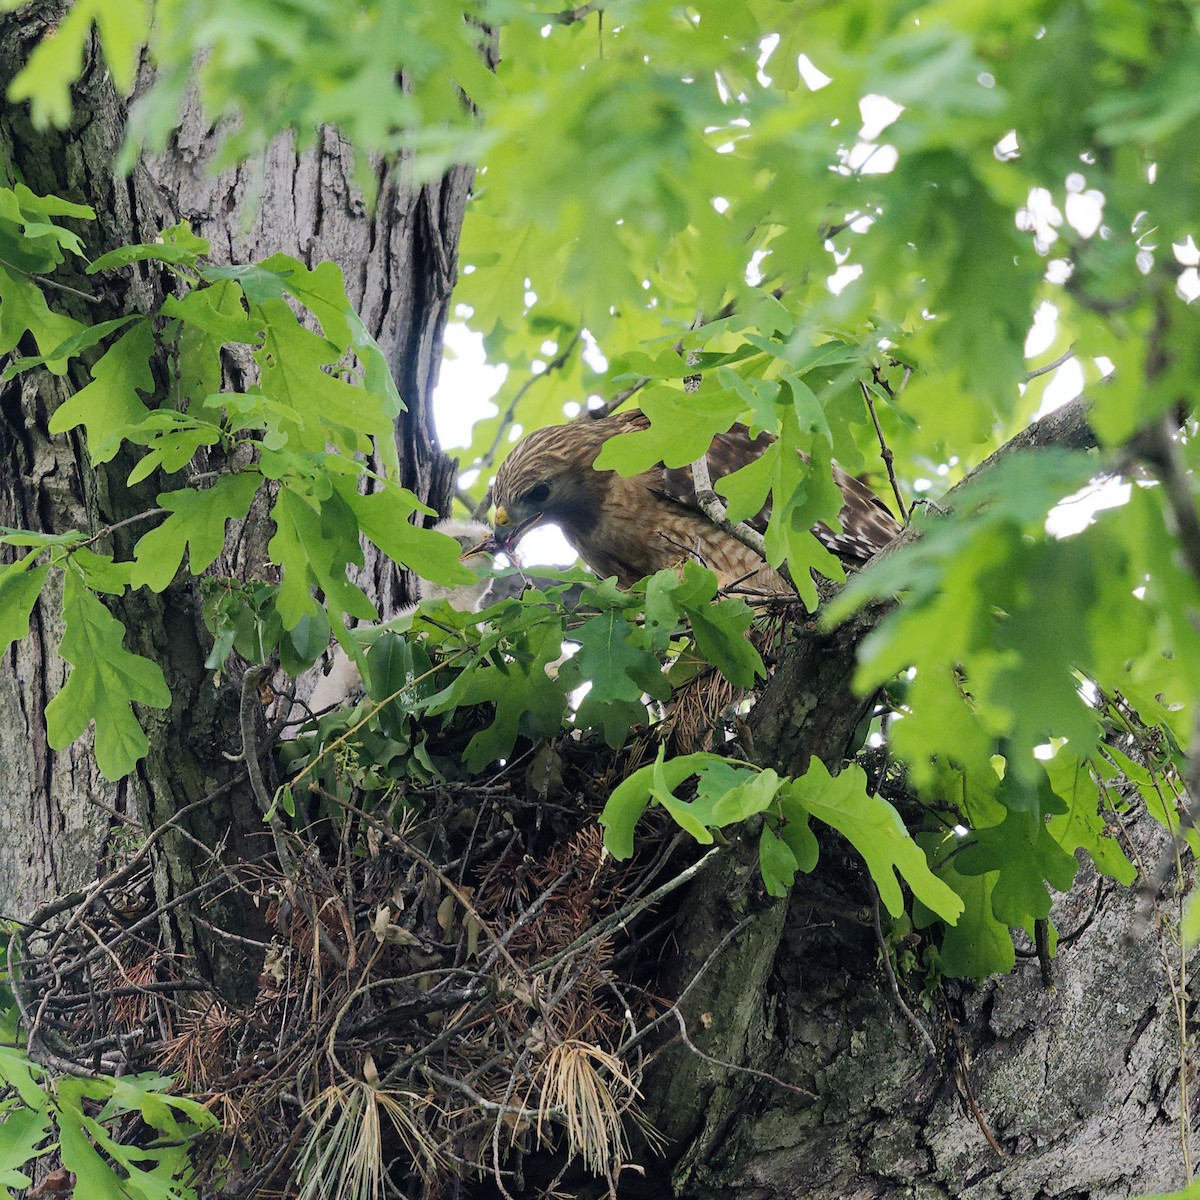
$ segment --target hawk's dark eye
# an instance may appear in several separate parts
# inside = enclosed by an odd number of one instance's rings
[[[537,484],[527,492],[524,498],[525,502],[536,505],[542,503],[548,498],[550,490],[549,484],[543,481]]]

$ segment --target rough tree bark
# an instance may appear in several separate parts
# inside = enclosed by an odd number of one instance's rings
[[[348,294],[386,354],[408,409],[396,426],[404,483],[435,509],[447,505],[454,471],[436,443],[430,402],[456,267],[457,240],[472,176],[464,167],[425,187],[411,183],[402,166],[378,170],[378,203],[369,211],[352,189],[350,148],[329,132],[303,151],[278,142],[259,165],[214,177],[209,168],[218,138],[192,106],[167,151],[122,178],[113,169],[127,113],[98,56],[92,56],[75,91],[75,119],[65,132],[34,130],[25,105],[0,108],[0,162],[33,189],[93,205],[98,219],[79,228],[93,257],[117,245],[154,240],[161,228],[186,218],[210,242],[216,261],[249,262],[283,250],[312,265],[329,258],[345,268]],[[153,748],[133,777],[113,785],[98,775],[87,736],[63,753],[47,748],[43,710],[67,678],[66,664],[54,653],[61,635],[52,598],[35,609],[30,637],[10,648],[0,679],[0,886],[4,916],[26,918],[44,901],[95,879],[114,828],[126,822],[153,829],[187,805],[210,797],[187,817],[187,830],[203,843],[247,858],[262,850],[260,814],[223,751],[238,746],[236,685],[217,685],[203,666],[209,640],[200,620],[198,587],[184,581],[157,598],[135,592],[115,613],[127,625],[130,647],[161,663],[173,692],[168,712],[142,712]],[[92,470],[77,436],[50,439],[46,425],[53,410],[88,377],[78,368],[63,382],[34,371],[0,387],[0,524],[56,532],[74,528],[96,531],[151,507],[162,483],[123,488],[120,459],[101,474]],[[160,301],[171,276],[153,267],[69,282],[97,298],[92,304],[68,292],[54,292],[52,302],[83,321],[100,321]],[[6,86],[62,7],[51,2],[0,18],[0,89]],[[262,572],[270,527],[257,506],[214,568],[216,573]],[[254,975],[254,967],[192,927],[186,907],[177,910],[175,935],[184,951],[209,954],[224,982]],[[189,889],[204,857],[183,837],[168,840],[157,884],[159,904]],[[404,573],[379,555],[368,555],[362,581],[385,615],[411,599]],[[145,526],[112,535],[126,553]]]
[[[1179,970],[1171,940],[1141,911],[1136,894],[1082,869],[1074,891],[1055,906],[1054,918],[1062,934],[1051,992],[1044,988],[1036,956],[1021,957],[1013,973],[980,986],[950,985],[928,1015],[909,997],[938,1046],[935,1059],[898,1010],[880,966],[865,877],[852,863],[832,861],[827,846],[817,876],[803,878],[788,901],[758,912],[746,885],[755,864],[713,872],[689,899],[680,938],[691,973],[735,923],[746,921],[737,941],[714,958],[684,1007],[691,1040],[705,1055],[771,1076],[717,1066],[676,1043],[653,1065],[648,1110],[672,1140],[671,1164],[644,1195],[674,1194],[695,1199],[739,1196],[748,1200],[825,1200],[1059,1198],[1100,1200],[1174,1189],[1186,1181],[1179,1119],[1181,1038],[1166,972]],[[1132,831],[1151,865],[1167,843],[1161,830],[1141,819]]]
[[[1097,1200],[1170,1190],[1186,1183],[1195,1103],[1187,1093],[1193,1067],[1172,993],[1180,978],[1179,947],[1158,912],[1180,885],[1171,877],[1159,898],[1140,894],[1098,876],[1086,857],[1073,891],[1057,901],[1052,916],[1061,935],[1049,990],[1031,946],[1011,974],[976,987],[949,982],[927,1015],[908,997],[937,1046],[935,1057],[901,1013],[880,964],[868,875],[836,839],[827,839],[816,873],[800,878],[787,902],[765,901],[753,848],[742,846],[697,881],[682,906],[679,947],[664,993],[677,994],[695,979],[682,1011],[690,1042],[706,1059],[680,1041],[665,1049],[648,1074],[648,1113],[671,1140],[668,1169],[656,1184],[690,1200],[825,1200],[1051,1198]],[[881,606],[863,612],[830,634],[804,628],[766,688],[751,719],[758,761],[784,771],[803,771],[812,755],[832,765],[843,760],[870,705],[850,689],[856,647],[882,616]],[[1002,453],[1048,445],[1081,449],[1095,444],[1080,401],[1031,426]],[[1154,877],[1172,846],[1164,829],[1136,807],[1123,826],[1132,857]]]

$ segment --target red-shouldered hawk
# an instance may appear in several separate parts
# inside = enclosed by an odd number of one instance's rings
[[[649,428],[648,419],[637,409],[601,418],[545,428],[527,435],[501,465],[493,490],[497,544],[509,550],[526,530],[541,521],[557,525],[587,565],[602,577],[615,576],[622,587],[691,556],[715,572],[722,587],[737,583],[740,590],[771,594],[792,593],[784,579],[749,548],[714,524],[698,505],[690,467],[667,468],[662,463],[626,479],[614,472],[592,469],[603,444],[616,434]],[[821,522],[812,529],[817,538],[847,565],[860,565],[898,534],[901,528],[885,505],[870,489],[835,465],[833,477],[844,498],[839,534]],[[773,440],[767,433],[752,439],[746,426],[738,424],[714,439],[706,456],[713,483],[757,458]],[[761,532],[770,516],[769,505],[748,523]]]

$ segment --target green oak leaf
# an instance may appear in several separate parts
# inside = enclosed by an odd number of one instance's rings
[[[32,335],[42,356],[46,356],[69,339],[84,332],[86,327],[73,318],[51,311],[38,284],[19,273],[0,264],[0,354],[8,354],[15,348],[27,331]],[[45,358],[46,366],[54,375],[65,375],[67,368],[67,358]]]
[[[496,707],[492,724],[473,735],[464,755],[468,767],[472,772],[510,754],[520,734],[534,739],[554,735],[560,731],[567,697],[546,669],[561,653],[560,628],[556,625],[541,625],[529,630],[525,655],[507,662],[504,671],[494,665],[483,666],[472,674],[462,702],[468,704],[490,703]]]
[[[44,1152],[53,1133],[53,1127],[46,1107],[26,1107],[19,1104],[14,1096],[12,1103],[0,1104],[0,1125],[4,1130],[4,1136],[0,1143],[0,1196],[8,1200],[12,1195],[12,1189],[24,1189],[32,1184],[32,1178],[21,1170]],[[0,1063],[0,1075],[5,1074]]]
[[[84,327],[44,355],[25,357],[10,363],[0,375],[0,381],[7,381],[38,365],[60,364],[97,344],[110,334],[139,318],[135,316],[126,316]]]
[[[1051,900],[1046,881],[1059,891],[1067,891],[1073,883],[1078,864],[1051,835],[1039,812],[1010,810],[999,825],[973,831],[971,844],[964,847],[956,858],[956,869],[960,874],[971,876],[995,873],[997,877],[992,896],[992,909],[996,919],[1007,925],[1032,931],[1034,922],[1049,916]]]
[[[665,752],[660,746],[658,763],[639,768],[613,790],[598,820],[605,830],[604,839],[606,848],[617,860],[626,860],[633,855],[633,833],[637,823],[650,801],[655,780],[655,767],[661,767],[659,785],[671,793],[688,777],[704,769],[710,764],[723,762],[720,756],[707,753],[695,753],[662,760]]]
[[[638,701],[645,690],[660,700],[668,699],[671,689],[662,673],[658,659],[640,644],[640,632],[620,615],[610,610],[590,619],[572,633],[572,640],[579,642],[580,650],[564,665],[562,676],[570,690],[586,680],[592,684],[587,698],[601,704],[616,701]]]
[[[139,424],[147,415],[147,408],[137,393],[154,391],[154,378],[149,364],[154,351],[153,331],[150,321],[140,321],[118,339],[92,367],[92,381],[59,407],[50,418],[49,427],[51,433],[64,433],[82,424],[86,431],[90,456],[94,465],[108,462],[117,454],[127,426]]]
[[[809,825],[810,813],[792,794],[789,788],[783,787],[778,794],[780,817],[777,827],[778,834],[787,844],[791,850],[798,870],[807,873],[813,870],[818,862],[819,846],[815,835]]]
[[[675,822],[699,844],[711,844],[714,840],[703,814],[704,804],[696,805],[679,799],[674,795],[672,782],[668,780],[664,770],[664,748],[660,746],[657,759],[651,768],[650,791],[651,797],[664,807]]]
[[[377,394],[350,383],[325,369],[339,365],[343,351],[335,344],[302,327],[286,301],[278,299],[257,304],[254,311],[266,322],[266,338],[261,347],[253,352],[261,373],[257,391],[288,408],[295,416],[284,428],[296,449],[322,454],[330,442],[349,453],[368,448],[365,439],[374,436],[379,446],[394,437],[392,419]]]
[[[240,289],[230,280],[195,289],[182,296],[170,295],[164,301],[161,312],[164,317],[174,318],[210,336],[218,344],[259,344],[262,339],[261,326],[247,317],[242,304]]]
[[[1073,855],[1076,849],[1083,848],[1101,873],[1127,886],[1135,880],[1138,871],[1124,853],[1112,827],[1107,824],[1099,813],[1099,787],[1090,768],[1064,745],[1053,758],[1042,763],[1052,790],[1067,805],[1067,812],[1051,815],[1046,825],[1050,835],[1066,853]]]
[[[0,568],[0,654],[13,642],[22,640],[28,635],[30,614],[41,592],[50,564],[33,565],[40,551],[34,550],[23,559],[4,568]]]
[[[865,772],[853,764],[834,777],[818,759],[813,759],[807,773],[785,785],[785,791],[798,805],[845,836],[864,859],[889,913],[898,918],[905,909],[896,874],[903,878],[918,898],[951,925],[957,920],[964,907],[961,899],[930,871],[925,855],[909,834],[894,807],[881,797],[867,793]]]
[[[718,586],[714,573],[690,561],[684,564],[682,582],[671,594],[678,608],[688,617],[700,653],[737,687],[752,687],[756,678],[765,677],[766,671],[760,655],[748,639],[748,632],[753,620],[753,612],[741,598],[726,598],[712,604]]]
[[[777,835],[768,823],[764,823],[759,838],[759,858],[760,868],[768,895],[775,897],[784,897],[794,881],[799,864],[795,854],[786,840]]]
[[[66,749],[94,720],[96,761],[105,777],[113,781],[127,775],[149,750],[148,740],[130,707],[132,701],[159,708],[170,707],[171,695],[159,666],[151,660],[128,651],[123,644],[124,628],[71,568],[66,572],[63,602],[65,630],[59,653],[74,667],[65,685],[45,708],[49,743],[56,750]]]
[[[679,575],[674,569],[669,568],[658,572],[647,580],[645,585],[644,626],[649,648],[657,654],[666,650],[680,626],[680,615],[674,599],[674,593],[679,585]]]
[[[470,583],[476,576],[461,561],[462,549],[456,540],[442,533],[413,524],[411,519],[415,513],[431,514],[408,489],[390,486],[364,495],[354,490],[343,491],[343,495],[354,514],[363,535],[393,560],[407,567],[423,579],[450,586]]]
[[[941,968],[947,976],[978,979],[991,975],[1007,973],[1015,963],[1015,951],[1008,925],[998,920],[993,911],[993,894],[999,873],[991,872],[978,875],[963,875],[957,868],[957,849],[962,843],[954,834],[926,833],[916,838],[934,865],[934,873],[964,901],[964,913],[954,925],[944,925],[940,949]],[[913,921],[916,928],[923,930],[939,918],[918,900],[914,900]]]
[[[739,822],[759,813],[765,812],[771,805],[783,782],[774,770],[768,768],[761,771],[747,773],[745,777],[716,800],[712,809],[712,822],[720,826]]]
[[[277,530],[267,547],[272,560],[282,569],[277,606],[285,629],[293,629],[303,616],[314,614],[319,607],[311,591],[313,585],[319,586],[325,594],[327,611],[335,630],[344,629],[344,613],[363,620],[377,620],[377,613],[365,594],[345,577],[348,564],[361,565],[362,559],[358,538],[358,524],[349,505],[335,491],[315,509],[293,487],[286,485],[279,490],[271,515]]]
[[[606,440],[595,464],[597,470],[615,470],[626,476],[637,474],[661,461],[672,468],[689,465],[706,452],[717,434],[726,432],[742,413],[743,405],[739,397],[731,393],[701,396],[684,392],[675,388],[661,387],[644,391],[640,397],[642,410],[651,422],[650,429],[619,434]]]
[[[86,270],[89,275],[104,270],[142,261],[159,261],[169,265],[183,265],[194,267],[199,259],[210,252],[210,244],[193,233],[186,221],[164,229],[159,240],[153,243],[122,246],[101,256],[92,262]],[[188,307],[193,297],[200,296],[214,289],[201,288],[193,290],[183,297],[169,296],[160,311],[163,315],[178,315],[168,310],[179,306]],[[236,338],[226,340],[242,340]]]
[[[176,473],[192,460],[200,446],[216,445],[221,441],[222,433],[218,426],[210,422],[201,421],[171,409],[159,409],[148,416],[136,426],[127,426],[124,431],[125,440],[148,447],[148,452],[131,471],[127,479],[127,485],[132,486],[146,478],[156,470],[161,469],[168,474]]]
[[[211,565],[224,547],[226,521],[245,519],[262,479],[255,472],[247,472],[221,476],[207,489],[188,489],[160,494],[157,499],[160,506],[169,510],[170,515],[156,528],[143,535],[135,545],[131,584],[136,587],[146,586],[159,593],[171,583],[180,567],[184,553],[188,551],[191,574],[197,575]]]

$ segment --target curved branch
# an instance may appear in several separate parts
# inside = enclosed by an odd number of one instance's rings
[[[724,532],[736,539],[767,562],[767,556],[764,537],[745,522],[734,523],[729,520],[725,507],[713,489],[706,453],[692,463],[690,468],[697,501],[706,517]],[[796,591],[796,587],[786,563],[781,563],[775,570]]]

